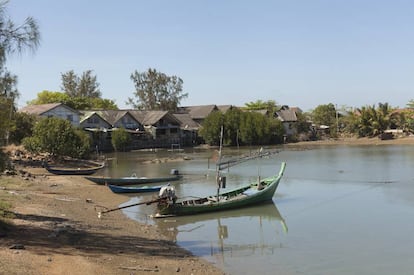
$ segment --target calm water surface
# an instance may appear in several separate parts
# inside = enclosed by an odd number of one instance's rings
[[[307,150],[284,149],[274,157],[246,163],[230,169],[227,178],[227,189],[232,189],[260,175],[269,176],[278,172],[281,160],[287,162],[285,174],[273,199],[273,203],[244,209],[211,214],[153,220],[147,216],[155,212],[155,206],[147,206],[128,208],[123,213],[141,222],[155,224],[179,245],[215,264],[228,274],[414,274],[414,264],[412,260],[414,245],[414,146],[393,146],[352,146],[320,147]],[[155,152],[138,152],[114,155],[109,168],[102,172],[108,176],[125,176],[134,173],[141,176],[155,176],[168,175],[171,169],[177,169],[186,175],[182,181],[174,182],[178,197],[207,195],[216,192],[213,167],[209,171],[207,158],[212,155],[212,151],[192,151],[182,153],[159,151]],[[142,164],[141,160],[181,155],[193,159],[189,161],[150,164]],[[149,199],[154,195],[123,195],[127,204]],[[225,155],[241,154],[236,150],[225,150]]]

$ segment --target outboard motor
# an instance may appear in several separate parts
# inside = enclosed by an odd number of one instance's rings
[[[179,175],[179,171],[176,169],[171,169],[170,174],[173,175],[178,176]]]
[[[174,204],[177,198],[175,194],[175,190],[174,186],[172,186],[168,184],[168,185],[161,187],[160,191],[159,192],[159,199],[163,199],[164,200],[169,204]]]

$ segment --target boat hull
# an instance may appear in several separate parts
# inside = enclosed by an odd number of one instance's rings
[[[141,193],[158,192],[161,188],[163,186],[142,186],[140,187],[126,186],[108,185],[108,186],[112,192],[117,193]]]
[[[93,174],[104,167],[104,165],[101,165],[101,166],[89,168],[71,168],[73,169],[67,168],[56,168],[48,166],[45,166],[45,169],[50,173],[57,175],[91,175]]]
[[[264,186],[264,188],[258,191],[258,183],[252,183],[244,187],[236,189],[232,191],[220,194],[218,201],[216,196],[212,196],[199,199],[182,201],[178,201],[172,204],[165,200],[163,200],[158,204],[159,216],[168,215],[191,215],[209,212],[221,211],[225,210],[245,207],[265,203],[271,202],[275,192],[283,175],[286,164],[282,163],[279,174],[272,177],[261,180],[261,182]]]
[[[173,175],[175,176],[156,178],[144,178],[130,177],[116,178],[94,177],[84,177],[87,179],[99,185],[116,185],[118,186],[135,185],[153,183],[165,182],[181,180],[182,176],[177,175]]]

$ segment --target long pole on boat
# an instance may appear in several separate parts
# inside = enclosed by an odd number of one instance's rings
[[[158,199],[147,201],[145,201],[128,205],[111,209],[110,209],[103,211],[98,212],[98,218],[101,218],[103,214],[119,210],[135,206],[142,205],[144,204],[149,205],[153,203],[159,202],[161,199],[158,198]]]
[[[220,185],[220,165],[216,166],[216,173],[217,191],[217,202],[219,201]],[[219,150],[218,163],[222,162],[221,161],[222,155],[223,137],[223,126],[221,126]]]
[[[261,147],[258,153],[258,157],[259,155],[258,160],[258,184],[260,184],[261,178],[261,161],[260,163],[261,156],[263,149],[263,147]]]

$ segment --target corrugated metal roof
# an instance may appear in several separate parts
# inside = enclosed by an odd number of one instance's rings
[[[99,111],[96,111],[96,113],[113,126],[114,126],[117,121],[118,121],[128,113],[127,111],[123,110],[103,110]]]
[[[20,112],[29,113],[27,114],[41,115],[60,106],[61,106],[75,113],[79,113],[80,112],[76,110],[71,108],[68,106],[62,103],[51,103],[47,104],[29,105],[28,105],[18,111]]]
[[[297,121],[297,117],[295,112],[293,110],[289,109],[282,109],[276,112],[276,113],[278,117],[279,117],[281,121],[286,122],[293,122]]]
[[[219,108],[215,105],[202,105],[198,106],[194,106],[180,107],[179,110],[180,113],[189,113],[192,119],[203,119],[207,117],[211,112],[219,110],[217,109]]]
[[[173,116],[177,118],[180,122],[181,128],[187,130],[195,130],[199,129],[200,125],[192,119],[190,115],[187,113],[183,113],[185,114],[173,114]]]
[[[137,120],[143,125],[147,126],[149,125],[153,125],[160,121],[162,119],[170,120],[172,124],[176,123],[178,126],[181,122],[167,111],[147,111],[131,110],[127,111],[130,112],[135,118]]]

